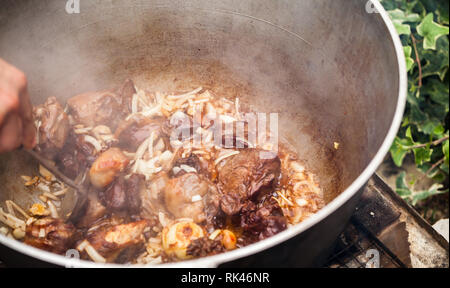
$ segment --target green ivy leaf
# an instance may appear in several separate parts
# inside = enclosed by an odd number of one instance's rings
[[[436,79],[429,79],[427,85],[424,86],[422,90],[423,94],[429,96],[432,101],[444,107],[446,112],[449,112],[449,88],[447,85]]]
[[[405,46],[404,48],[404,52],[406,60],[407,72],[409,72],[413,67],[415,62],[411,57],[412,51],[412,47],[410,46]]]
[[[433,103],[435,102],[430,101],[426,101],[423,105],[424,109],[423,110],[424,113],[430,117],[438,119],[443,122],[445,121],[446,116],[448,113],[448,107],[447,109],[444,105]]]
[[[409,25],[407,24],[402,24],[401,22],[397,21],[393,21],[394,27],[395,27],[398,34],[401,35],[410,35],[411,33],[411,29]]]
[[[444,129],[439,120],[432,118],[430,118],[423,123],[417,127],[418,131],[423,133],[427,135],[433,135],[437,134],[434,132],[437,132],[441,134],[445,132],[440,130]]]
[[[390,149],[391,156],[394,162],[397,167],[401,167],[403,163],[403,161],[405,157],[409,152],[408,150],[403,148],[403,146],[398,142],[402,141],[402,139],[398,137],[396,137],[393,144]]]
[[[439,5],[439,6],[436,11],[436,13],[439,17],[439,21],[444,24],[449,25],[449,2],[447,1],[437,1],[442,3],[442,5]]]
[[[409,35],[411,34],[411,30],[410,25],[406,24],[403,23],[407,22],[418,22],[420,21],[420,17],[419,15],[414,13],[414,14],[407,15],[404,11],[398,9],[394,9],[396,10],[388,11],[388,13],[390,16],[399,35]]]
[[[407,175],[404,171],[397,179],[397,191],[407,201],[414,204],[422,200],[437,194],[448,193],[448,190],[443,191],[440,184],[448,178],[449,170],[448,141],[438,145],[431,146],[432,141],[442,138],[449,134],[447,122],[449,110],[449,38],[444,36],[449,34],[448,21],[449,2],[444,0],[381,0],[382,4],[388,12],[401,36],[407,68],[409,75],[407,104],[401,128],[391,148],[390,153],[396,166],[402,165],[407,154],[414,153],[416,167],[436,183],[428,189],[423,191],[414,191],[414,183],[407,183],[405,179]],[[444,163],[431,170],[434,165],[444,157]],[[423,147],[415,148],[413,147],[427,143],[431,143]],[[421,72],[415,59],[420,59]],[[419,85],[419,77],[422,85]],[[413,49],[414,41],[416,45]]]
[[[420,46],[418,46],[418,52],[423,63],[422,68],[422,77],[424,78],[430,76],[437,75],[443,82],[447,72],[449,68],[449,42],[448,37],[442,37],[437,40],[436,46],[436,50],[425,50]]]
[[[406,182],[406,174],[405,172],[401,172],[399,176],[397,177],[396,182],[396,193],[402,197],[403,198],[407,198],[412,195],[412,191],[409,188]]]
[[[390,150],[391,156],[396,166],[401,167],[403,163],[403,161],[406,155],[411,152],[409,147],[414,146],[414,142],[410,139],[412,139],[411,132],[411,127],[408,127],[407,131],[406,132],[407,137],[405,138],[396,137],[392,146]]]
[[[415,162],[417,166],[421,165],[424,163],[431,161],[431,156],[434,150],[428,147],[423,147],[425,148],[421,148],[413,149],[415,158]]]
[[[449,25],[449,2],[445,0],[421,0],[427,11],[435,11],[436,15],[438,15],[439,22],[445,24]]]
[[[449,34],[449,28],[438,24],[433,20],[433,13],[429,13],[417,27],[417,31],[420,36],[424,37],[424,41],[423,45],[424,49],[429,49],[436,50],[436,42],[439,37]]]
[[[445,129],[443,125],[442,127],[442,124],[440,124],[436,126],[432,133],[439,138],[443,137],[444,132],[445,134]]]
[[[396,179],[396,193],[404,199],[411,202],[412,205],[416,205],[420,201],[428,198],[432,196],[441,194],[448,193],[448,189],[446,190],[441,190],[444,186],[441,184],[433,184],[429,189],[422,191],[416,192],[409,188],[408,184],[406,180],[406,173],[402,171]]]
[[[401,23],[410,22],[414,23],[415,22],[420,22],[421,19],[419,15],[416,13],[407,14],[403,11],[399,9],[394,9],[396,10],[388,11],[388,13],[393,20]]]
[[[424,200],[432,196],[446,193],[449,191],[447,190],[439,190],[443,188],[443,185],[441,184],[434,184],[428,190],[417,193],[412,197],[412,205],[416,205],[419,201]]]
[[[446,140],[442,148],[443,149],[443,153],[445,158],[444,164],[448,165],[447,166],[447,175],[448,173],[449,157],[449,140]]]
[[[418,103],[419,102],[414,102],[411,100],[417,98],[412,96],[407,98],[412,101],[408,101],[409,105],[410,103],[409,119],[410,123],[415,123],[413,124],[419,125],[426,122],[429,118],[427,114],[423,112]]]

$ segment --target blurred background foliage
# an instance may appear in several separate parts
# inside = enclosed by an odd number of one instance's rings
[[[437,201],[446,206],[437,209],[447,209],[444,216],[448,217],[449,167],[449,129],[448,124],[449,110],[449,0],[382,0],[381,3],[388,12],[400,36],[404,49],[408,72],[408,89],[407,104],[402,126],[391,148],[391,160],[402,172],[397,175],[396,182],[396,191],[401,197],[421,211],[423,216],[431,222],[436,221],[433,213],[427,215],[427,203],[431,205]],[[421,173],[413,175],[408,174],[408,169],[401,169],[409,159]],[[418,185],[418,182],[426,182],[428,186]]]

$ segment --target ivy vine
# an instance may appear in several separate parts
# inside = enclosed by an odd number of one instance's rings
[[[448,125],[449,107],[449,2],[445,0],[382,0],[381,2],[390,15],[403,43],[408,73],[408,93],[406,110],[401,128],[391,148],[390,152],[393,162],[399,167],[403,166],[405,157],[409,155],[414,157],[416,167],[423,172],[425,176],[433,179],[433,185],[424,191],[416,191],[414,187],[415,181],[406,181],[407,175],[403,171],[398,177],[396,183],[396,192],[413,205],[434,195],[448,193],[449,165],[449,129]]]

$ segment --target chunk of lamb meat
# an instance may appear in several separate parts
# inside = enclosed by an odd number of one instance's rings
[[[219,201],[217,189],[214,184],[202,179],[197,173],[188,173],[179,177],[173,178],[168,181],[164,190],[165,203],[168,211],[172,213],[177,218],[190,218],[194,220],[194,222],[199,223],[215,216],[218,212]]]
[[[38,145],[37,147],[38,151],[47,157],[53,159],[56,155],[63,147],[69,134],[70,129],[70,125],[68,116],[61,105],[56,99],[55,97],[49,97],[45,103],[34,108],[34,116],[36,120],[40,122],[38,130]]]
[[[84,93],[70,98],[67,102],[72,116],[77,124],[82,124],[86,126],[91,126],[104,125],[108,126],[113,130],[116,128],[120,121],[126,117],[131,111],[130,107],[131,99],[134,93],[136,93],[133,82],[131,80],[127,80],[120,89],[112,90],[107,90]]]
[[[141,190],[142,207],[141,212],[141,216],[147,219],[153,217],[158,216],[160,212],[167,212],[164,201],[164,191],[168,181],[170,180],[166,172],[162,171],[154,177],[149,185],[149,189],[145,189]]]
[[[142,204],[141,196],[142,192],[145,188],[145,176],[137,174],[132,174],[127,180],[121,174],[104,192],[100,192],[100,197],[105,204],[106,208],[110,211],[123,211],[127,210],[129,213],[134,215],[139,214]]]
[[[195,127],[194,123],[190,116],[180,111],[178,111],[171,115],[172,116],[168,120],[164,128],[164,129],[170,137],[171,140],[178,140],[183,142],[193,137],[194,128],[197,127],[197,123]]]
[[[283,214],[278,202],[271,197],[268,197],[258,204],[249,201],[245,203],[240,214],[240,225],[243,229],[247,241],[251,243],[259,241],[267,238],[279,233],[287,228],[287,221]]]
[[[61,151],[56,157],[56,163],[61,171],[70,178],[74,179],[80,174],[84,173],[85,169],[89,167],[93,164],[96,159],[96,151],[92,144],[85,141],[83,136],[75,134],[71,131],[65,145]]]
[[[187,248],[186,254],[197,258],[200,257],[204,257],[219,254],[225,252],[226,250],[221,241],[220,237],[216,237],[216,239],[212,240],[207,237],[200,237],[202,238],[194,239]]]
[[[196,155],[191,153],[187,157],[181,158],[181,154],[182,150],[180,148],[174,158],[174,160],[172,166],[174,169],[171,171],[173,175],[177,177],[189,172],[185,170],[180,168],[184,165],[193,168],[198,172],[196,173],[202,174],[206,176],[208,176],[209,167],[209,163],[203,159],[201,159]]]
[[[132,174],[129,179],[126,180],[126,190],[127,208],[129,212],[133,214],[137,214],[140,212],[142,204],[141,195],[143,190],[145,190],[145,176],[138,174]]]
[[[113,223],[104,225],[104,224],[99,225],[88,230],[86,239],[89,243],[107,262],[126,263],[133,259],[143,250],[145,241],[144,233],[144,229],[150,225],[145,219],[140,221],[116,225]]]
[[[74,224],[79,228],[87,228],[100,219],[106,215],[107,211],[106,207],[103,205],[99,199],[97,191],[93,190],[89,190],[88,197],[84,212],[80,218]]]
[[[149,137],[153,131],[155,134],[155,139],[162,135],[161,128],[165,121],[165,119],[161,117],[150,119],[138,116],[134,116],[127,120],[124,120],[120,123],[115,132],[115,138],[118,139],[118,145],[123,149],[131,151],[136,151],[140,144]],[[168,144],[168,140],[164,139],[168,137],[163,137],[166,146]]]
[[[91,184],[95,187],[99,189],[103,189],[104,188],[114,181],[114,180],[125,168],[128,164],[129,160],[122,152],[119,148],[113,147],[100,154],[91,167],[89,173]]]
[[[46,218],[39,219],[26,227],[25,243],[32,246],[51,252],[59,254],[65,253],[72,245],[75,242],[77,233],[75,228],[72,224],[62,221],[64,220],[48,217]]]
[[[280,175],[280,171],[281,163],[279,158],[273,153],[273,157],[267,157],[270,152],[257,149],[242,149],[239,154],[227,158],[218,165],[218,187],[222,195],[220,207],[227,215],[234,215],[239,213],[243,205],[249,200],[253,200],[266,194],[272,192],[274,184],[276,184]]]

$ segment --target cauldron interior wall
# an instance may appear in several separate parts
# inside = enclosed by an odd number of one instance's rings
[[[260,111],[279,112],[281,133],[295,146],[309,167],[316,172],[330,199],[354,180],[372,157],[382,142],[394,113],[396,98],[391,96],[398,83],[391,78],[397,71],[385,72],[396,60],[390,42],[380,37],[386,33],[380,26],[370,24],[381,20],[377,16],[366,12],[362,1],[314,1],[81,1],[80,14],[67,14],[61,1],[2,1],[1,55],[25,70],[29,76],[31,96],[36,104],[52,94],[63,100],[81,92],[115,85],[127,77],[136,78],[138,85],[151,89],[172,90],[188,89],[197,85],[210,86],[227,96],[238,96],[255,105]],[[339,151],[334,150],[334,142],[340,142]]]

